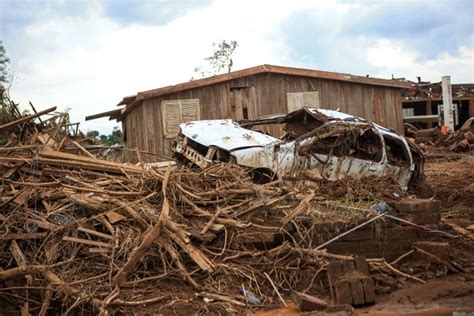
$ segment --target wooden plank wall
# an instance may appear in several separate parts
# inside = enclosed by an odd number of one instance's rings
[[[374,86],[322,79],[291,76],[270,74],[261,74],[259,79],[255,80],[255,89],[256,93],[255,108],[256,116],[267,115],[277,113],[285,113],[287,104],[286,93],[291,92],[301,92],[318,91],[320,96],[320,102],[321,108],[331,109],[335,110],[339,108],[341,112],[344,112],[371,120],[386,127],[392,128],[400,132],[403,132],[403,121],[400,90],[396,88]]]
[[[201,119],[219,119],[223,118],[242,119],[242,112],[237,103],[246,102],[250,119],[260,116],[287,112],[287,92],[306,92],[315,91],[319,92],[321,108],[335,109],[371,120],[383,126],[392,128],[399,132],[403,132],[403,121],[400,89],[313,78],[276,74],[260,74],[245,78],[183,91],[168,95],[144,100],[143,104],[130,112],[124,119],[127,147],[156,153],[163,154],[163,137],[160,105],[162,100],[191,99],[200,99]],[[281,133],[281,128],[275,127],[267,130],[278,137]]]

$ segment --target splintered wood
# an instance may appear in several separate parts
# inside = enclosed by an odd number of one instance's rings
[[[93,313],[127,313],[131,307],[147,304],[160,304],[161,308],[174,308],[180,303],[193,305],[204,313],[235,313],[247,303],[239,293],[241,285],[254,293],[267,307],[284,302],[293,291],[302,292],[313,290],[321,283],[322,273],[329,262],[345,257],[311,249],[322,241],[313,224],[320,219],[345,221],[354,225],[360,220],[366,220],[368,213],[340,212],[334,209],[314,207],[321,195],[314,187],[297,190],[277,183],[256,186],[243,168],[230,164],[216,164],[204,170],[162,164],[157,169],[105,160],[88,153],[86,148],[67,133],[68,119],[63,113],[35,124],[32,117],[13,117],[14,122],[1,125],[6,132],[15,134],[0,147],[0,236],[0,299],[8,308],[18,311],[19,305],[33,313],[79,313],[85,309]],[[354,304],[362,301],[360,288],[353,288]],[[75,146],[77,154],[63,152],[66,145]],[[371,300],[364,284],[359,284],[364,290],[364,303]]]
[[[4,280],[6,289],[23,284],[42,289],[21,292],[20,303],[28,302],[28,309],[48,310],[60,308],[64,312],[82,306],[103,314],[127,306],[161,302],[171,289],[186,292],[190,290],[208,292],[207,297],[228,296],[229,300],[216,300],[215,306],[234,304],[245,306],[243,298],[238,296],[239,285],[244,281],[247,288],[256,290],[259,296],[281,296],[288,286],[297,290],[306,284],[304,274],[316,272],[319,266],[314,264],[303,269],[288,272],[285,267],[297,264],[305,257],[294,250],[295,243],[281,240],[274,245],[267,243],[268,251],[260,251],[250,244],[234,243],[239,235],[245,236],[249,232],[265,234],[282,232],[282,226],[278,218],[284,217],[286,213],[272,210],[282,204],[296,206],[300,201],[290,198],[287,190],[279,187],[256,186],[243,169],[230,165],[215,165],[202,172],[169,165],[151,169],[91,157],[79,143],[59,139],[66,136],[59,129],[51,133],[62,137],[36,137],[29,140],[29,145],[13,144],[0,150],[1,195],[0,200],[1,240],[9,246],[0,249],[0,280]],[[59,151],[61,143],[71,143],[79,147],[78,155]],[[16,289],[14,296],[7,296],[3,290],[0,296],[14,306],[20,293]],[[252,254],[253,262],[248,262],[246,256],[234,256],[247,251]],[[283,262],[275,269],[272,262],[281,255]],[[271,222],[265,223],[265,217],[274,218]],[[308,204],[314,194],[303,200]],[[322,265],[327,260],[320,257]]]

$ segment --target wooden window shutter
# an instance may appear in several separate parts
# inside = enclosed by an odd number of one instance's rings
[[[180,100],[181,112],[181,123],[192,121],[201,119],[200,118],[200,113],[199,100],[197,99],[191,99],[187,100]]]
[[[310,107],[319,108],[320,106],[319,97],[319,93],[316,91],[312,92],[287,93],[287,97],[288,113],[301,109],[305,107]]]
[[[187,99],[185,100],[172,100],[162,101],[161,104],[163,127],[164,136],[167,138],[173,138],[177,136],[179,132],[179,124],[186,122],[200,119],[200,112],[199,99]]]

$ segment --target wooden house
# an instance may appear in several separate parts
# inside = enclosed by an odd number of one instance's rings
[[[169,155],[172,142],[179,132],[179,124],[190,120],[220,119],[225,118],[238,119],[249,119],[272,114],[287,113],[306,106],[338,110],[354,115],[362,117],[402,133],[403,125],[401,90],[409,86],[405,82],[315,70],[268,65],[263,65],[255,67],[156,89],[140,92],[135,95],[126,97],[118,104],[122,108],[89,116],[85,120],[107,117],[121,121],[126,147],[140,150],[165,156]],[[281,128],[273,126],[266,131],[275,136],[280,136]]]

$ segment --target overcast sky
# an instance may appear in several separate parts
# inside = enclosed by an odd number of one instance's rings
[[[384,78],[399,77],[415,80],[418,75],[424,80],[437,81],[444,75],[451,75],[453,83],[474,82],[474,0],[456,1],[309,1],[207,0],[143,1],[121,0],[43,0],[0,0],[0,35],[11,61],[11,71],[15,77],[10,92],[13,99],[25,106],[30,99],[40,110],[55,105],[62,111],[70,107],[71,121],[81,121],[81,129],[85,131],[95,129],[107,134],[116,123],[103,119],[84,122],[84,116],[113,109],[123,97],[141,91],[190,80],[196,66],[205,65],[203,58],[212,54],[212,43],[222,40],[237,40],[239,44],[234,56],[234,70],[266,63],[279,65],[311,68]]]

